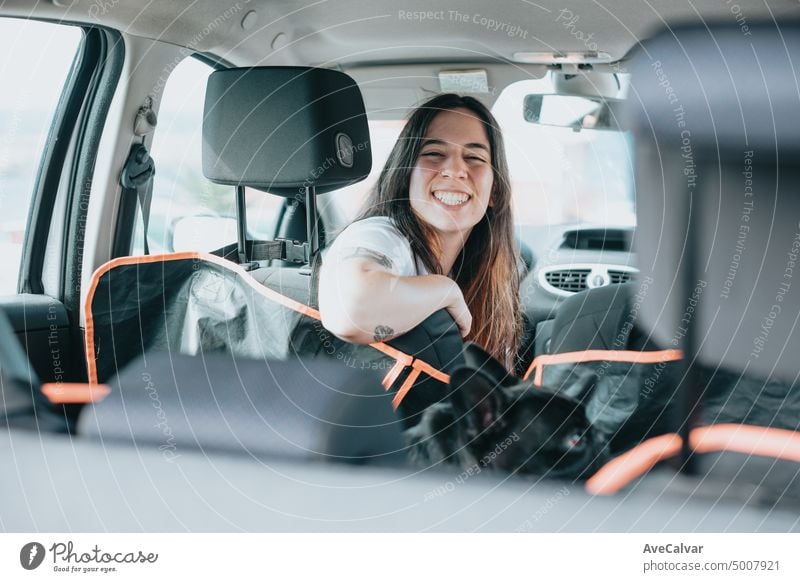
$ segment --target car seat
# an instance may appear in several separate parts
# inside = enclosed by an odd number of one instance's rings
[[[727,493],[731,482],[747,483],[750,498],[797,504],[800,451],[797,356],[800,352],[800,285],[796,283],[795,257],[800,249],[800,200],[794,192],[800,180],[800,119],[796,114],[800,107],[795,64],[800,58],[800,26],[760,23],[746,35],[734,24],[672,28],[643,43],[630,62],[632,84],[624,121],[634,134],[636,149],[637,230],[633,240],[641,278],[652,282],[640,299],[636,324],[648,338],[663,346],[679,348],[685,354],[674,404],[682,420],[672,432],[647,441],[604,466],[586,485],[594,493],[612,493],[630,485],[658,463],[671,458],[677,468],[705,483],[718,483],[718,494]]]
[[[384,388],[393,392],[392,402],[409,424],[429,404],[445,396],[447,377],[446,366],[460,358],[461,338],[451,318],[444,311],[433,315],[415,330],[391,342],[357,346],[343,343],[321,326],[318,313],[309,303],[311,277],[294,269],[260,268],[260,261],[279,259],[304,263],[318,255],[315,195],[364,179],[370,168],[368,128],[359,91],[352,79],[336,71],[296,67],[263,67],[217,71],[209,77],[204,125],[203,171],[215,182],[235,185],[239,218],[239,242],[230,259],[198,252],[113,259],[94,273],[86,301],[86,349],[90,382],[106,382],[136,359],[156,350],[193,355],[217,352],[265,360],[332,358],[341,366],[382,372]],[[272,194],[304,197],[309,215],[307,240],[246,241],[244,185],[267,190]]]

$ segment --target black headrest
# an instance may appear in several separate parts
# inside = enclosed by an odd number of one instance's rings
[[[800,344],[800,195],[800,85],[794,64],[800,63],[800,26],[776,24],[752,24],[746,32],[736,25],[672,28],[645,42],[631,62],[631,83],[626,114],[636,142],[637,230],[633,241],[642,280],[648,284],[641,305],[639,321],[663,347],[680,347],[690,324],[695,332],[698,361],[790,382],[795,380]]]
[[[369,173],[372,165],[368,125],[361,93],[352,78],[341,72],[326,69],[302,67],[256,67],[219,70],[209,76],[206,94],[203,130],[203,173],[212,181],[223,184],[249,186],[287,197],[303,195],[305,187],[314,186],[319,194],[363,180]]]
[[[800,83],[795,73],[800,53],[800,22],[789,25],[753,24],[745,33],[735,24],[671,28],[642,43],[630,62],[631,84],[627,108],[627,121],[638,135],[656,136],[659,141],[683,153],[687,138],[694,155],[739,160],[744,150],[760,149],[763,155],[777,151],[787,159],[800,153],[800,117],[797,113],[800,102]]]

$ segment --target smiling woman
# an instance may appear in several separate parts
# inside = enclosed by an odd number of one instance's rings
[[[342,232],[327,252],[320,276],[320,309],[324,325],[343,340],[360,343],[384,340],[406,333],[438,309],[448,309],[465,338],[479,343],[510,369],[514,368],[521,326],[518,292],[517,252],[513,238],[509,183],[502,138],[496,120],[482,104],[471,98],[444,93],[428,101],[412,113],[358,219]]]

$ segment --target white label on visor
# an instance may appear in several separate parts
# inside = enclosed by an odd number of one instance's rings
[[[486,70],[480,69],[474,69],[472,70],[444,70],[439,72],[440,91],[444,92],[489,93],[488,79]]]

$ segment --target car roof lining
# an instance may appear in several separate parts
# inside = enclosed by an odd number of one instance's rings
[[[368,3],[352,0],[326,0],[238,0],[221,3],[217,0],[173,0],[169,2],[80,0],[41,2],[32,7],[27,0],[7,0],[0,9],[3,15],[44,18],[108,26],[129,34],[188,47],[195,52],[211,53],[238,66],[269,65],[315,65],[349,70],[356,67],[406,63],[447,63],[496,64],[511,63],[516,52],[584,52],[595,50],[609,54],[611,62],[622,58],[645,37],[667,24],[716,20],[744,23],[798,14],[796,4],[782,0],[738,0],[736,14],[729,4],[715,0],[695,0],[690,3],[664,2],[655,6],[636,0],[611,0],[602,4],[591,0],[575,0],[568,9],[558,0],[543,0],[487,5],[481,0],[464,0],[454,11],[452,3],[404,0],[401,7],[389,0],[378,0]],[[414,16],[425,13],[424,20]]]
[[[335,11],[331,0],[239,0],[222,3],[215,0],[176,0],[161,3],[139,0],[99,2],[95,0],[55,0],[31,5],[25,0],[7,0],[0,9],[2,15],[50,19],[107,26],[123,33],[181,46],[237,66],[274,65],[319,66],[346,71],[364,86],[366,109],[373,119],[398,119],[429,94],[441,92],[436,76],[441,69],[487,68],[490,92],[475,95],[490,107],[505,87],[518,80],[542,77],[546,66],[514,63],[515,52],[586,52],[594,49],[609,54],[611,62],[620,60],[642,40],[667,23],[719,20],[744,23],[796,14],[796,5],[782,0],[739,0],[736,6],[742,11],[734,15],[729,5],[718,0],[696,0],[691,3],[665,3],[643,6],[640,0],[612,0],[602,5],[592,0],[577,0],[567,8],[555,0],[539,0],[486,6],[482,0],[465,0],[454,9],[452,4],[405,0],[401,7],[388,0],[378,0],[366,4],[358,0],[335,0]],[[408,76],[419,78],[410,84]]]

